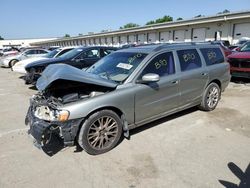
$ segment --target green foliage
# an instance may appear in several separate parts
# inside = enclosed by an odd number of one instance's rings
[[[173,17],[166,15],[161,18],[159,18],[154,21],[150,21],[145,24],[148,25],[160,23],[168,22],[173,21]]]
[[[180,17],[176,19],[177,21],[182,20],[184,19]]]
[[[136,27],[139,27],[139,25],[134,23],[129,23],[127,24],[122,27],[120,27],[120,29],[124,29]]]
[[[71,36],[69,34],[65,34],[64,37],[66,38]]]
[[[146,25],[150,25],[155,24],[155,21],[152,20],[148,22],[147,21]]]
[[[194,17],[195,18],[203,17],[205,16],[200,14]]]
[[[4,40],[4,38],[0,36],[0,40]]]
[[[230,11],[226,9],[223,11],[216,14],[223,14],[230,13]]]

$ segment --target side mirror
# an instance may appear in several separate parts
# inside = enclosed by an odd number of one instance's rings
[[[147,73],[149,74],[145,74],[142,78],[141,82],[143,83],[158,82],[160,80],[160,76],[157,74],[151,73]]]

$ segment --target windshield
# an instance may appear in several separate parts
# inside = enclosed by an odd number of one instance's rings
[[[142,60],[148,55],[143,53],[125,52],[117,52],[109,55],[105,57],[89,68],[86,71],[93,74],[99,75],[99,76],[119,83],[123,83],[136,68],[142,61]]]
[[[52,51],[45,55],[46,58],[52,58],[61,50],[58,49],[56,49]]]
[[[250,42],[245,43],[241,48],[240,51],[243,52],[249,52],[250,50]]]
[[[60,58],[68,59],[72,59],[73,58],[82,52],[84,49],[80,48],[76,48],[76,49],[71,50],[60,56]]]

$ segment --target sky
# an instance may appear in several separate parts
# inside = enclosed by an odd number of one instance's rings
[[[207,16],[215,15],[220,12],[226,9],[232,12],[250,10],[250,0],[166,0],[82,0],[4,0],[0,0],[0,36],[6,39],[35,38],[57,37],[61,37],[68,33],[72,36],[76,36],[80,33],[85,35],[89,32],[99,32],[103,30],[117,30],[119,27],[131,22],[144,26],[146,22],[168,15],[176,19],[181,16],[184,19],[189,19],[200,14]]]

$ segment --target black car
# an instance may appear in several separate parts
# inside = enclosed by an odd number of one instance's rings
[[[113,47],[105,47],[97,46],[95,47],[82,47],[76,48],[64,54],[58,58],[40,60],[27,65],[25,68],[27,73],[26,74],[24,78],[26,84],[34,84],[36,81],[40,76],[43,71],[48,65],[62,63],[70,65],[75,67],[81,69],[88,67],[92,65],[100,59],[105,56],[111,53],[112,52],[117,50],[117,48]]]

